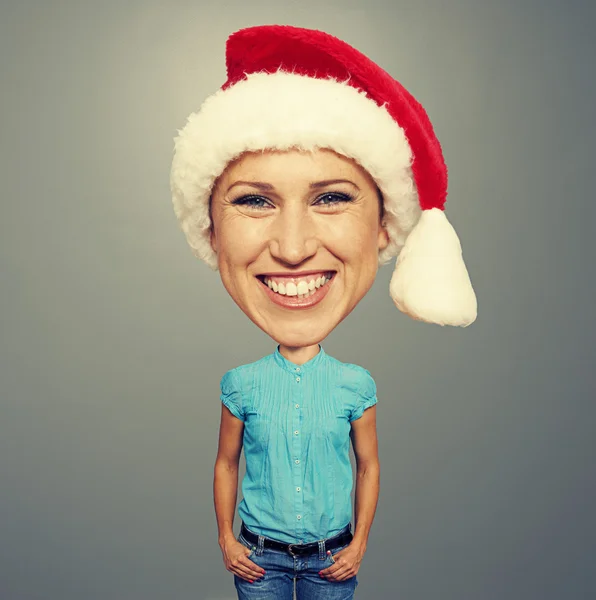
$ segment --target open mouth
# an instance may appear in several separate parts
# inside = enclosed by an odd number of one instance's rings
[[[261,275],[257,276],[269,297],[277,304],[288,307],[308,307],[318,303],[327,293],[331,283],[336,273],[335,271],[323,271],[321,272],[297,276],[289,276]]]

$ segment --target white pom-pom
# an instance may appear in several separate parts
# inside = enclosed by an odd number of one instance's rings
[[[461,245],[458,236],[441,209],[434,209],[423,211],[419,221],[409,235],[404,246],[399,255],[390,285],[390,294],[398,309],[414,319],[441,325],[466,326],[475,321],[477,314],[477,301],[462,255]]]

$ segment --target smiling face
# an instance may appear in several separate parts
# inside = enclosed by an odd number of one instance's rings
[[[211,215],[213,225],[211,240],[224,286],[235,302],[255,324],[281,345],[292,348],[301,348],[318,344],[348,315],[372,286],[378,267],[378,252],[388,245],[388,237],[381,225],[380,201],[376,185],[366,171],[352,161],[328,150],[305,152],[291,150],[284,152],[271,151],[245,154],[227,167],[216,183],[212,194]]]

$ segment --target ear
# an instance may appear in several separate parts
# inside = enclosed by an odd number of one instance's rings
[[[381,251],[387,248],[389,244],[389,236],[385,227],[381,221],[379,228],[378,237],[378,250]]]
[[[213,252],[217,254],[217,242],[215,233],[213,225],[211,225],[210,234],[210,244],[213,251]]]

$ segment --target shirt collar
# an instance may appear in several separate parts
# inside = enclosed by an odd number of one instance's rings
[[[279,366],[288,371],[294,373],[306,372],[316,368],[324,359],[326,355],[321,345],[319,343],[319,352],[310,360],[303,364],[296,364],[288,360],[280,353],[278,345],[274,354],[274,359]]]

